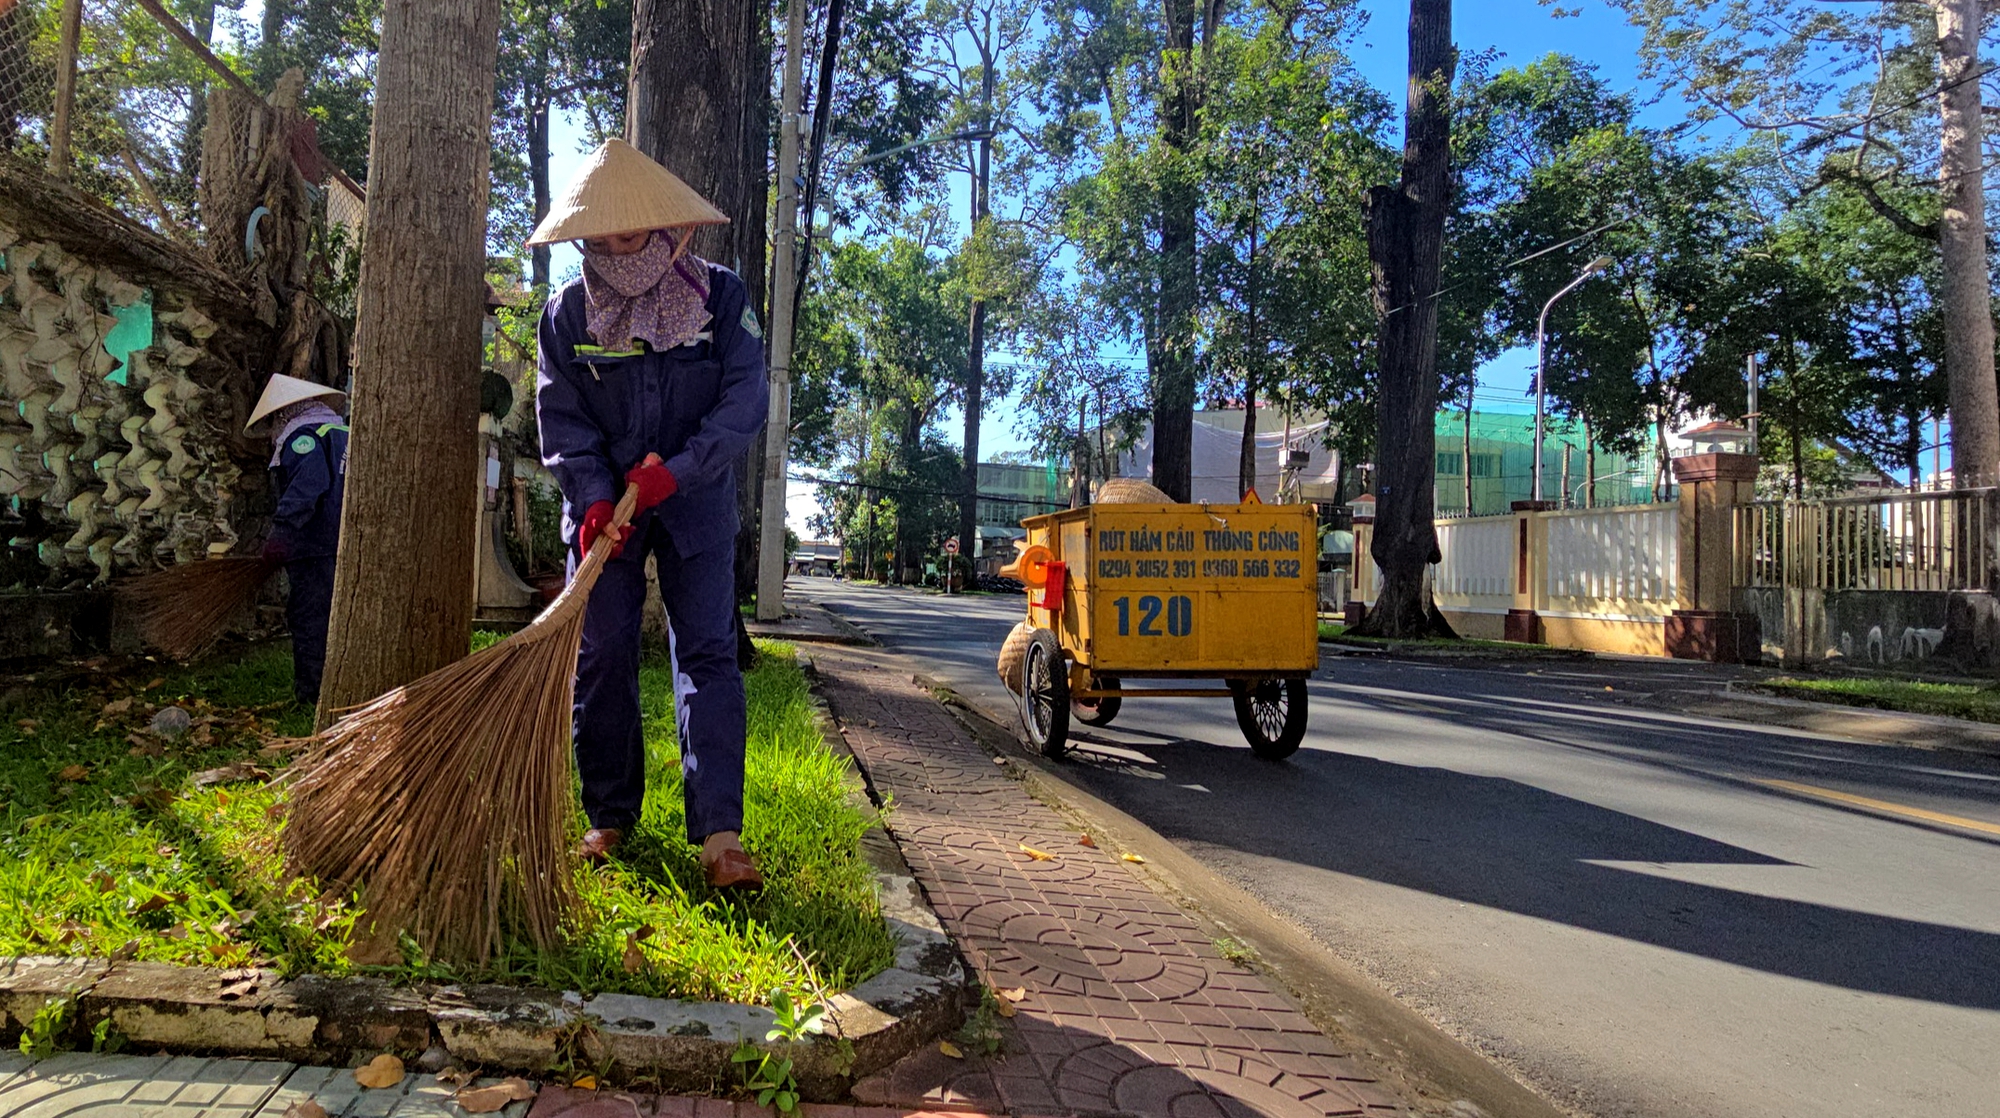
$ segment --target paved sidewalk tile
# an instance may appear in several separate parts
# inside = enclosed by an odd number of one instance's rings
[[[926,1050],[856,1087],[857,1101],[950,1109],[997,1108],[1020,1114],[1112,1111],[1170,1118],[1306,1118],[1395,1113],[1403,1106],[1357,1062],[1345,1057],[1253,972],[1226,962],[1189,918],[1102,850],[1078,844],[1075,830],[1004,771],[953,716],[890,661],[859,650],[820,648],[812,652],[826,698],[873,789],[895,802],[887,823],[946,927],[989,988],[1027,991],[1010,1024],[1007,1054],[995,1061],[943,1061]],[[1042,861],[1022,851],[1024,845],[1056,857]]]
[[[292,1064],[276,1061],[154,1056],[98,1056],[81,1053],[60,1054],[20,1070],[0,1086],[0,1114],[10,1118],[52,1118],[86,1112],[108,1118],[144,1118],[149,1115],[176,1118],[246,1118],[257,1113],[294,1069]]]
[[[306,1099],[316,1101],[333,1118],[425,1118],[448,1115],[460,1118],[467,1112],[449,1101],[456,1090],[439,1082],[435,1075],[410,1074],[394,1087],[364,1090],[355,1080],[351,1068],[300,1067],[290,1075],[256,1114],[256,1118],[280,1118],[293,1102]],[[525,1118],[534,1100],[524,1100],[510,1104],[497,1113],[509,1118]],[[475,1088],[501,1082],[498,1078],[476,1080]]]

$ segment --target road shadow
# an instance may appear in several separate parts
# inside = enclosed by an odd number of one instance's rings
[[[1510,780],[1319,750],[1304,750],[1282,766],[1258,761],[1240,746],[1185,740],[1120,744],[1101,753],[1086,741],[1071,762],[1088,784],[1118,800],[1135,786],[1130,770],[1144,769],[1145,784],[1199,785],[1206,791],[1200,811],[1144,812],[1152,826],[1169,839],[1200,842],[1338,872],[1781,975],[1851,989],[1978,1009],[2000,1010],[2000,935],[1680,881],[1594,862],[1783,866],[1783,860]],[[1523,727],[1513,720],[1493,730],[1519,736]]]

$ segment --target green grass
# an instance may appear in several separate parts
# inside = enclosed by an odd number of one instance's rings
[[[1993,685],[1882,679],[1812,679],[1778,678],[1762,682],[1758,689],[1785,696],[1862,707],[2000,723],[2000,688]]]
[[[259,772],[198,787],[195,774],[244,761],[276,773],[289,758],[283,739],[308,732],[313,712],[290,701],[290,652],[267,646],[228,662],[54,694],[15,712],[0,732],[0,954],[112,955],[182,964],[271,965],[287,973],[355,971],[345,953],[357,908],[282,877],[275,794]],[[894,951],[857,843],[877,817],[857,796],[850,764],[821,743],[804,677],[786,645],[773,643],[747,682],[750,715],[745,844],[759,859],[770,884],[752,899],[717,894],[702,884],[696,849],[685,840],[670,674],[664,652],[648,653],[641,670],[650,787],[645,816],[628,840],[623,861],[583,876],[587,920],[567,946],[546,954],[520,943],[480,972],[453,972],[412,957],[397,967],[373,969],[400,978],[475,979],[570,989],[756,1002],[777,990],[841,989],[888,965]],[[196,730],[178,742],[162,742],[145,731],[154,709],[176,703],[195,714]]]

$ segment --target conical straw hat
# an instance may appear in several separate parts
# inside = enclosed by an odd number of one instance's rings
[[[622,139],[611,139],[600,145],[527,241],[528,246],[679,226],[725,224],[730,219],[678,177]]]
[[[281,374],[274,374],[268,382],[245,426],[246,435],[262,420],[289,405],[320,397],[344,398],[346,394],[337,389]]]

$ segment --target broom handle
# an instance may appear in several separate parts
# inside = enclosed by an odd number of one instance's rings
[[[629,484],[614,510],[611,522],[595,541],[578,570],[579,577],[587,567],[594,572],[602,567],[611,557],[611,553],[618,545],[619,538],[634,516],[640,488],[635,484]]]

